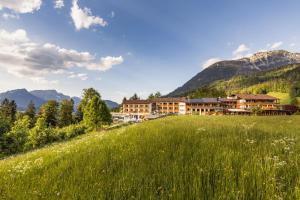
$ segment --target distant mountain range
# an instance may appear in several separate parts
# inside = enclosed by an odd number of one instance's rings
[[[200,88],[208,86],[213,83],[217,81],[224,80],[229,80],[235,76],[244,75],[255,75],[255,73],[260,72],[268,71],[274,69],[278,69],[278,68],[292,64],[300,64],[300,53],[291,53],[287,51],[281,50],[275,50],[277,51],[262,52],[254,54],[253,56],[236,60],[230,60],[218,62],[208,67],[199,73],[187,82],[185,84],[166,96],[174,97],[179,96],[184,96]]]
[[[61,101],[65,99],[73,99],[75,103],[76,108],[79,104],[81,100],[79,97],[71,97],[62,93],[60,93],[55,90],[37,90],[29,91],[25,89],[15,89],[17,90],[13,90],[2,93],[0,93],[0,101],[1,101],[5,98],[9,99],[10,100],[15,100],[17,104],[19,110],[25,110],[30,101],[32,100],[37,108],[38,108],[43,104],[49,100],[54,100]],[[112,109],[113,108],[115,108],[119,106],[119,104],[113,101],[109,100],[104,100],[108,107]]]

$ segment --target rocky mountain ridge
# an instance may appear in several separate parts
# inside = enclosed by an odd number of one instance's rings
[[[182,86],[178,88],[174,91],[167,95],[172,97],[181,96],[189,92],[197,89],[218,80],[226,80],[232,77],[237,75],[250,74],[254,72],[262,71],[266,71],[271,69],[275,69],[286,65],[293,64],[300,64],[300,53],[292,53],[287,51],[281,50],[275,50],[277,51],[272,51],[255,53],[253,56],[239,59],[237,60],[227,60],[218,62],[208,67],[199,73],[187,82]]]

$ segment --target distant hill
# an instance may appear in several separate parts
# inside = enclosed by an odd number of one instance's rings
[[[54,100],[52,99],[59,101],[66,99],[71,99],[71,97],[74,101],[75,105],[76,108],[78,106],[81,100],[81,98],[77,97],[72,97],[65,95],[62,93],[58,92],[55,90],[36,90],[29,92],[32,93],[34,95],[43,99],[46,101],[50,100]],[[111,109],[111,108],[115,108],[119,106],[119,104],[113,101],[109,100],[104,100],[107,106]]]
[[[18,90],[13,90],[2,93],[0,93],[0,101],[1,101],[6,98],[10,100],[15,100],[17,104],[19,110],[25,110],[30,101],[32,100],[36,106],[36,107],[40,107],[45,101],[42,99],[32,94],[25,89],[16,89]]]
[[[248,75],[253,73],[266,71],[279,68],[291,64],[300,64],[300,53],[291,53],[287,51],[281,50],[273,51],[256,53],[252,56],[248,58],[244,58],[237,60],[231,60],[218,62],[210,66],[199,73],[186,83],[166,96],[182,96],[190,92],[205,86],[207,86],[218,80],[228,80],[235,76],[240,75]]]
[[[81,100],[79,97],[71,97],[62,93],[58,92],[55,90],[36,90],[30,91],[30,92],[25,89],[16,89],[18,90],[13,90],[2,93],[0,93],[0,100],[1,102],[4,98],[8,98],[10,100],[15,100],[17,104],[18,108],[18,110],[25,110],[29,102],[32,100],[37,108],[38,108],[43,104],[49,100],[52,100],[61,101],[65,99],[73,99],[75,104],[75,109],[78,106]],[[119,104],[113,101],[109,100],[104,100],[107,105],[110,109],[115,108],[119,106]]]
[[[54,100],[61,101],[65,99],[70,99],[70,96],[65,95],[56,91],[57,90],[34,90],[29,92],[32,94],[33,94],[33,95],[45,100],[46,101],[50,100]]]
[[[108,108],[112,109],[115,108],[119,107],[119,104],[113,101],[109,100],[104,100]]]

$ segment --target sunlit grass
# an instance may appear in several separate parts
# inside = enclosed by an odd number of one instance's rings
[[[0,198],[9,199],[300,199],[300,140],[300,116],[274,117],[221,117],[182,116],[162,119],[129,126],[103,133],[94,133],[81,136],[71,141],[54,145],[22,155],[17,156],[0,161]]]

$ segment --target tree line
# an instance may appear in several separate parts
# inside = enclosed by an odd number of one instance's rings
[[[43,146],[55,141],[65,140],[87,132],[101,129],[104,126],[109,126],[112,122],[112,117],[109,109],[101,98],[100,93],[92,88],[83,90],[82,100],[76,110],[74,109],[75,105],[72,99],[68,100],[66,99],[59,102],[55,100],[50,100],[37,109],[33,101],[30,101],[25,112],[21,112],[17,111],[17,105],[14,100],[4,99],[0,105],[0,158],[5,156]]]

